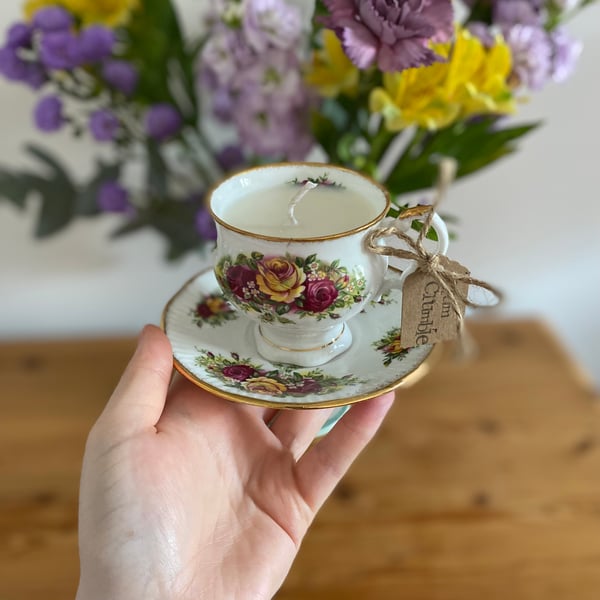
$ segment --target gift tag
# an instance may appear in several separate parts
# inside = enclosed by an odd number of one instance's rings
[[[444,287],[439,276],[418,269],[408,277],[403,285],[402,315],[401,328],[401,346],[405,348],[435,343],[440,341],[453,339],[459,336],[460,326],[465,310],[465,305],[461,298],[465,298],[468,293],[469,283],[458,281],[456,285],[457,294],[455,304]],[[452,273],[459,276],[469,275],[469,271],[459,263],[444,256],[439,256],[440,267],[447,273]],[[454,310],[457,304],[460,310],[460,315]]]

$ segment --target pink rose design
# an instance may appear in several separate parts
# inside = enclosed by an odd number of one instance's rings
[[[248,365],[239,364],[237,365],[228,366],[223,368],[222,373],[225,377],[239,381],[244,381],[252,377],[257,373],[255,369]]]
[[[233,293],[241,299],[245,298],[244,288],[247,288],[249,283],[255,282],[255,272],[247,266],[238,265],[230,267],[227,271],[226,276],[227,283]]]
[[[293,394],[304,395],[315,393],[319,393],[322,389],[321,384],[315,380],[311,378],[306,378],[300,383],[289,391],[293,393]]]
[[[327,278],[322,280],[310,281],[306,284],[305,295],[303,310],[311,312],[322,312],[331,306],[337,298],[339,293],[334,283]]]

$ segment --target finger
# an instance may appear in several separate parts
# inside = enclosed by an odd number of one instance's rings
[[[311,508],[316,511],[327,498],[355,459],[373,437],[381,424],[393,402],[394,393],[388,394],[354,405],[329,434],[311,448],[298,462],[297,469],[298,485],[303,496]]]
[[[290,451],[296,461],[300,458],[314,440],[318,432],[336,409],[310,410],[291,409],[289,410],[281,411],[270,427],[273,434],[278,438],[282,445]]]
[[[153,426],[157,423],[163,410],[172,372],[172,354],[170,342],[166,336],[158,327],[147,325],[140,335],[137,348],[104,410],[101,419],[110,421],[112,425],[116,424],[121,432],[131,432]]]

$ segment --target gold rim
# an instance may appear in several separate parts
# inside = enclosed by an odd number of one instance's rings
[[[228,178],[221,181],[211,188],[207,196],[207,208],[213,219],[224,228],[230,231],[257,239],[278,242],[313,242],[333,240],[349,236],[367,229],[375,225],[385,217],[391,207],[391,199],[390,194],[386,188],[372,178],[348,168],[326,163],[310,162],[292,162],[288,163],[276,163],[254,167],[236,172]],[[255,233],[232,226],[216,215],[212,208],[212,199],[215,191],[226,181],[234,177],[238,177],[248,173],[269,168],[283,168],[289,166],[312,167],[341,171],[368,181],[382,192],[386,201],[385,209],[375,218],[365,224],[347,231],[324,236],[297,238],[292,238],[272,236]]]
[[[399,379],[379,389],[360,395],[342,399],[307,403],[298,403],[278,402],[253,398],[225,391],[200,379],[190,371],[173,355],[173,367],[184,377],[199,387],[225,399],[247,405],[259,406],[277,409],[308,409],[335,408],[355,404],[395,390],[404,385],[413,385],[429,372],[432,363],[437,362],[442,350],[441,346],[437,344],[432,346],[430,351],[424,359],[410,371],[406,373]],[[192,282],[199,277],[212,270],[212,268],[206,268],[187,280],[180,289],[168,302],[164,308],[161,317],[160,326],[167,336],[166,318],[172,304],[187,287]],[[400,270],[390,267],[394,271]]]

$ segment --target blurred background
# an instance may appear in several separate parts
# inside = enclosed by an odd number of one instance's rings
[[[493,167],[455,185],[444,209],[459,218],[456,240],[449,254],[470,268],[473,274],[502,288],[508,297],[499,314],[504,317],[542,317],[557,333],[569,351],[600,386],[600,195],[598,181],[599,162],[597,109],[600,104],[600,35],[600,4],[588,8],[568,26],[571,34],[584,42],[584,51],[575,74],[564,85],[550,84],[522,107],[518,121],[544,119],[545,125],[522,142],[520,151]],[[158,322],[165,302],[188,278],[208,264],[206,256],[190,256],[177,263],[165,263],[163,242],[158,235],[146,231],[115,241],[107,238],[119,218],[108,215],[88,221],[82,219],[54,238],[40,242],[33,239],[33,212],[18,213],[11,205],[0,203],[0,340],[135,334],[145,322]],[[0,164],[24,165],[23,143],[32,140],[51,146],[78,174],[87,175],[98,148],[90,142],[75,142],[65,133],[46,136],[35,132],[30,115],[36,98],[27,88],[0,81]],[[21,2],[11,0],[0,3],[0,25],[3,30],[21,14]],[[203,1],[179,1],[189,26],[197,26]]]

